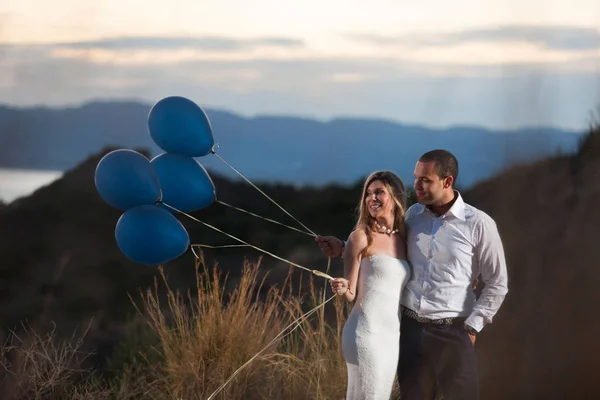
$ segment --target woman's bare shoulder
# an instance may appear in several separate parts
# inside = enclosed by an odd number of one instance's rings
[[[352,243],[355,247],[363,248],[367,246],[368,242],[368,240],[366,232],[362,229],[354,229],[356,230],[352,231],[349,237],[348,241]]]

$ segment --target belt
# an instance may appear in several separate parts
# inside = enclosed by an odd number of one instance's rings
[[[411,309],[402,306],[402,314],[418,322],[422,323],[444,325],[452,325],[460,322],[464,322],[466,318],[464,317],[451,317],[439,319],[432,319],[426,318],[419,316],[417,312],[416,312]]]

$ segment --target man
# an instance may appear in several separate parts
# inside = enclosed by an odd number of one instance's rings
[[[487,214],[464,202],[455,185],[458,174],[458,161],[449,151],[433,150],[421,156],[414,170],[414,186],[418,203],[408,209],[405,218],[408,230],[407,243],[408,259],[412,267],[412,274],[402,296],[403,313],[401,326],[400,355],[398,371],[402,400],[434,399],[441,394],[445,400],[480,398],[476,358],[474,346],[477,334],[494,318],[507,293],[507,271],[502,243],[495,222]],[[316,239],[325,255],[335,257],[340,256],[345,242],[327,235]],[[472,289],[473,283],[480,273],[485,286],[477,300]]]

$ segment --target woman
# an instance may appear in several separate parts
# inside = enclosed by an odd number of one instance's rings
[[[345,278],[337,278],[330,281],[333,291],[342,296],[348,301],[356,301],[343,330],[342,337],[343,356],[347,364],[348,377],[347,400],[388,400],[391,394],[399,356],[400,325],[401,315],[400,303],[401,293],[410,275],[410,268],[406,258],[406,235],[404,222],[405,206],[405,190],[401,179],[394,173],[387,171],[376,171],[366,179],[358,208],[359,214],[358,221],[343,252]]]

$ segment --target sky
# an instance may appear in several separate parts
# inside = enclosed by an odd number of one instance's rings
[[[324,120],[339,117],[373,117],[433,127],[476,125],[499,129],[513,129],[526,126],[553,126],[568,129],[585,129],[600,106],[600,2],[596,0],[495,0],[413,1],[306,0],[301,2],[265,0],[166,1],[114,0],[95,1],[81,0],[3,0],[0,6],[0,103],[22,106],[71,106],[94,100],[133,99],[153,103],[169,95],[186,96],[205,107],[224,109],[248,116],[269,114],[304,116]]]

